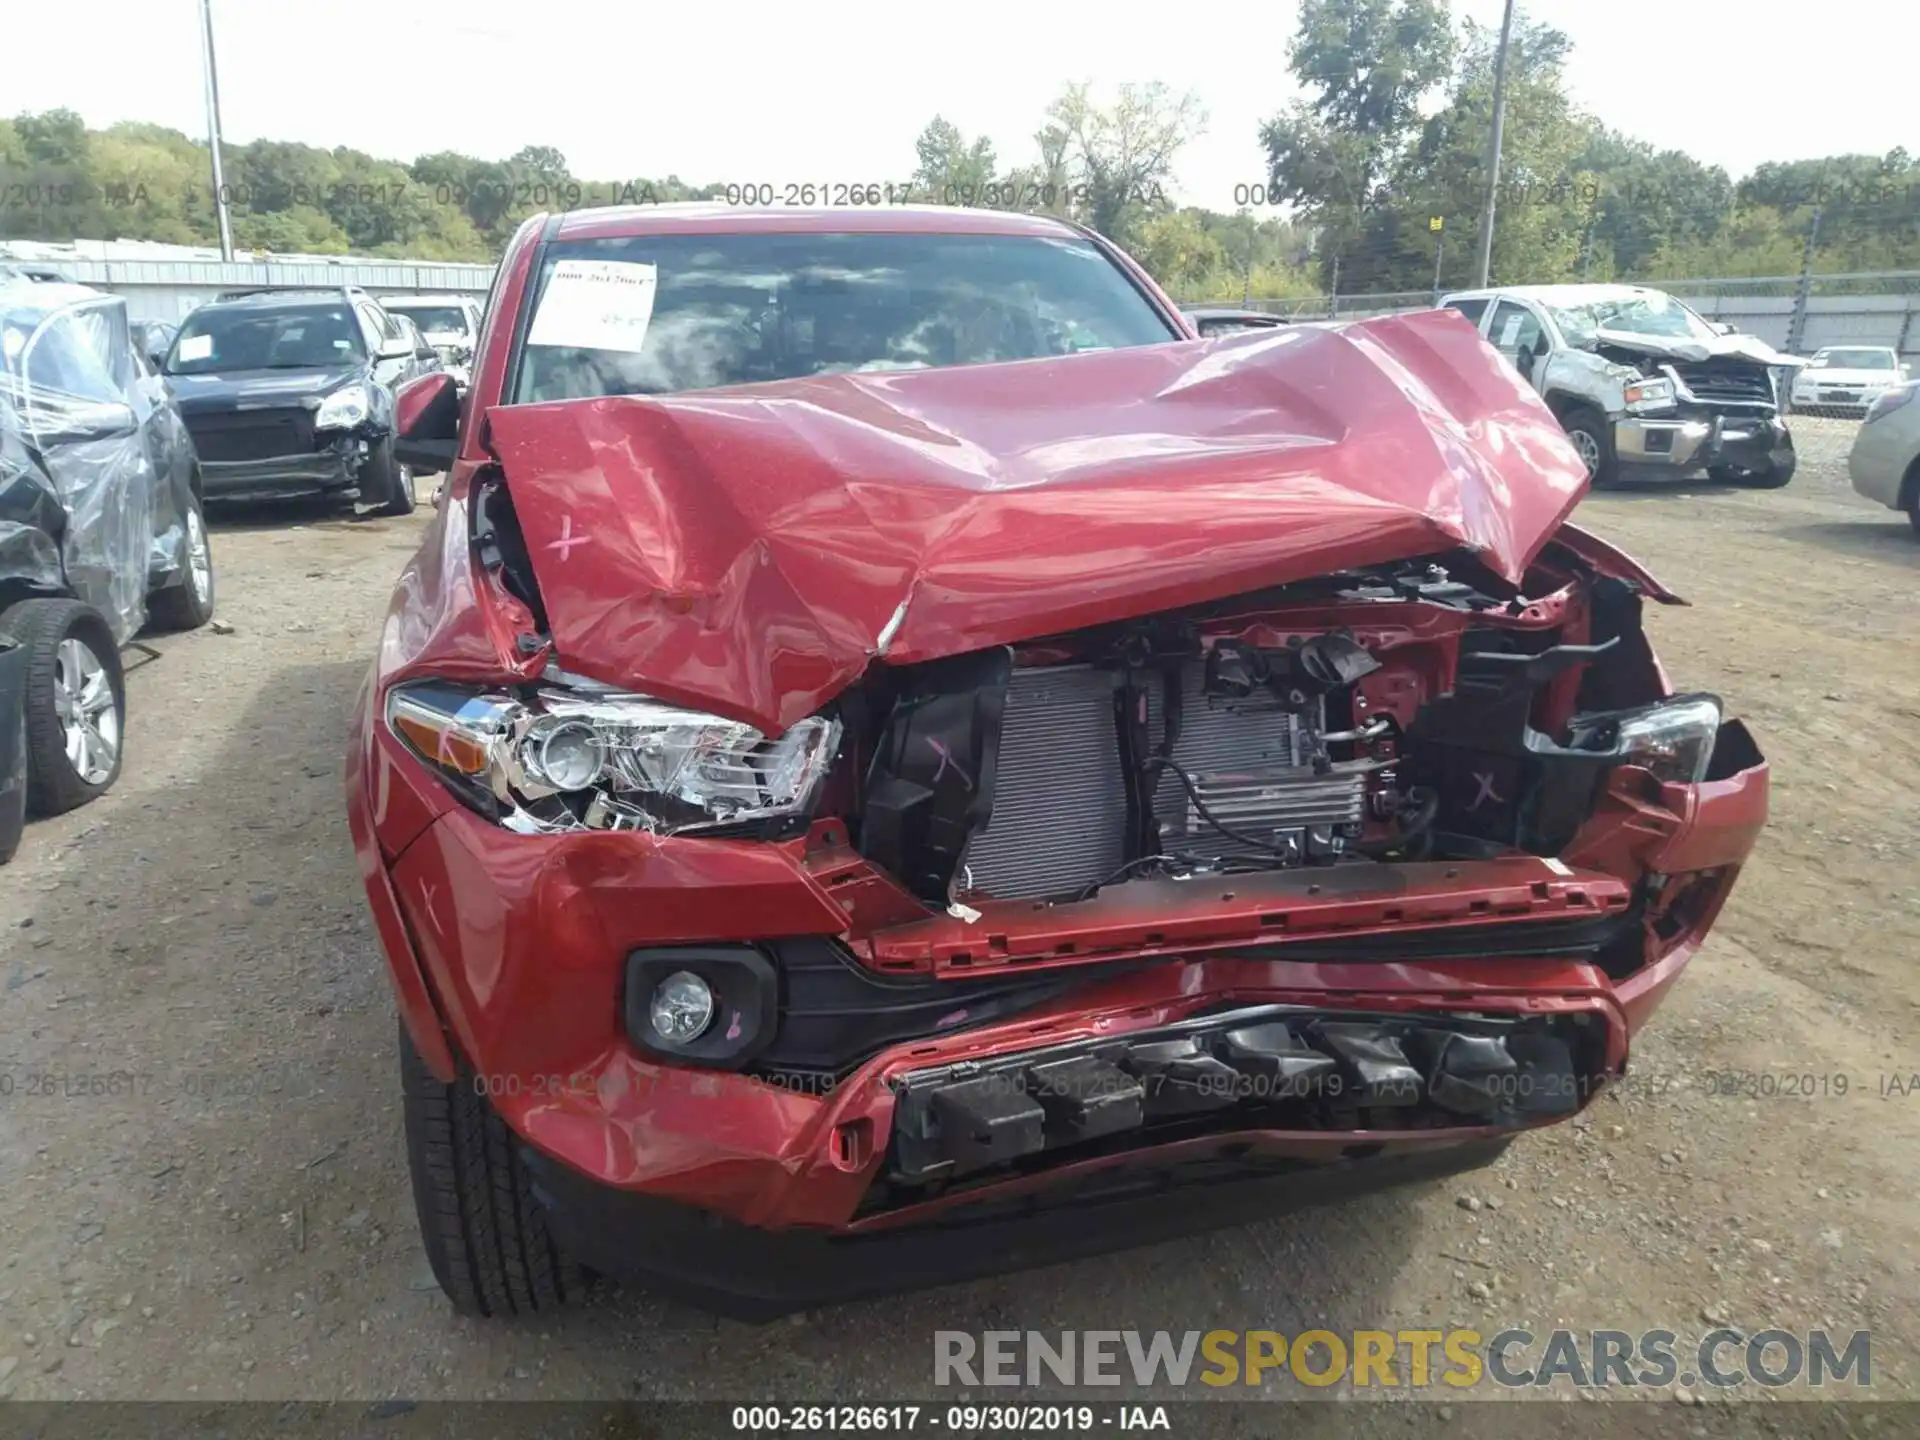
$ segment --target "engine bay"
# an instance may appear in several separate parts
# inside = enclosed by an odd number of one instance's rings
[[[852,846],[929,908],[960,914],[987,902],[1074,903],[1126,882],[1348,865],[1556,854],[1587,816],[1605,771],[1648,750],[1630,719],[1661,696],[1633,587],[1544,559],[1528,578],[1532,599],[1459,556],[1336,575],[1220,604],[903,668],[878,667],[838,708],[846,728],[837,791],[825,807],[847,817]],[[1698,769],[1720,724],[1717,700],[1695,696],[1681,755],[1639,762]]]

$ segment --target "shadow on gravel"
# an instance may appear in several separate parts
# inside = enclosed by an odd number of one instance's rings
[[[1782,538],[1803,541],[1819,548],[1855,559],[1872,559],[1912,569],[1920,566],[1920,539],[1905,518],[1889,509],[1884,520],[1869,519],[1857,522],[1819,522],[1783,526],[1778,533]]]
[[[281,530],[292,526],[330,523],[345,524],[355,523],[355,511],[350,501],[335,498],[329,499],[306,499],[270,501],[215,501],[208,504],[205,515],[212,533]]]

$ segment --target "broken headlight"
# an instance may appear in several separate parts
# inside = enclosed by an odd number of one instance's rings
[[[542,688],[527,698],[436,681],[398,685],[388,695],[387,718],[391,730],[465,798],[511,829],[533,832],[579,829],[643,829],[662,834],[689,833],[806,814],[838,747],[840,725],[822,716],[804,719],[773,740],[745,724],[640,696]]]
[[[1691,784],[1701,782],[1708,770],[1723,714],[1720,699],[1710,694],[1693,694],[1627,710],[1579,715],[1572,722],[1571,749],[1609,753],[1621,763],[1642,767],[1664,782]]]
[[[320,402],[314,418],[315,430],[351,429],[363,424],[371,414],[371,401],[365,385],[354,384],[332,393]]]
[[[1629,383],[1624,389],[1623,396],[1626,409],[1635,414],[1672,408],[1676,403],[1676,387],[1670,379],[1649,379]]]

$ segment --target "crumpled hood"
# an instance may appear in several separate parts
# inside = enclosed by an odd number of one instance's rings
[[[910,372],[851,374],[658,398],[622,397],[493,408],[487,427],[531,555],[560,665],[588,677],[716,711],[776,731],[815,711],[879,657],[905,664],[1194,604],[1333,571],[1466,547],[1515,582],[1585,490],[1584,468],[1545,405],[1457,313],[1439,310],[1337,326],[1307,326],[1045,360]]]
[[[1742,334],[1721,336],[1705,341],[1603,329],[1596,332],[1599,343],[1661,359],[1694,362],[1727,357],[1747,359],[1768,367],[1804,367],[1808,359],[1778,351],[1757,336]]]

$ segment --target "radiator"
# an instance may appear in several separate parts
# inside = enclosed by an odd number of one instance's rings
[[[1125,864],[1125,789],[1115,715],[1117,673],[1086,666],[1016,669],[1008,688],[990,823],[972,837],[963,858],[959,884],[1000,900],[1069,895],[1111,877]],[[1318,776],[1308,765],[1310,738],[1303,723],[1268,699],[1230,704],[1203,695],[1204,670],[1197,660],[1182,675],[1181,725],[1173,759],[1190,774],[1207,808],[1223,824],[1265,844],[1229,840],[1202,818],[1182,780],[1169,769],[1158,780],[1153,805],[1167,854],[1208,859],[1267,853],[1311,826],[1358,824],[1362,815],[1365,779],[1357,766]],[[1157,685],[1149,688],[1148,732],[1153,745],[1164,737],[1165,717]]]

